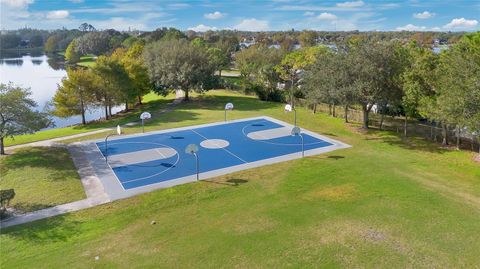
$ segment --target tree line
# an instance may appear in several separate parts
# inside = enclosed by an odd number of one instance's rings
[[[335,111],[335,107],[342,106],[347,112],[350,107],[360,108],[363,113],[363,128],[369,128],[369,117],[372,110],[383,115],[404,116],[404,132],[406,137],[408,118],[426,119],[431,124],[442,128],[443,143],[448,144],[448,129],[455,130],[458,145],[462,133],[480,135],[480,32],[465,35],[448,50],[438,54],[414,40],[408,43],[362,38],[353,38],[333,49],[320,46],[307,47],[291,52],[274,49],[259,45],[243,50],[236,54],[236,64],[242,75],[246,91],[253,91],[265,100],[287,101],[293,104],[296,98],[305,99],[315,112],[317,103],[326,103]],[[345,122],[348,119],[345,112]]]
[[[443,129],[444,144],[448,142],[447,131],[453,128],[457,131],[457,142],[461,133],[470,132],[478,135],[480,128],[480,93],[479,89],[480,67],[480,33],[466,34],[448,50],[438,54],[432,52],[431,48],[413,40],[407,43],[397,40],[385,40],[366,35],[353,36],[344,42],[333,47],[322,46],[312,42],[296,50],[283,47],[273,47],[261,42],[240,51],[238,35],[231,31],[213,32],[206,33],[202,36],[190,36],[173,28],[162,28],[142,36],[125,38],[114,31],[89,31],[86,25],[86,33],[71,39],[69,46],[75,54],[97,53],[98,57],[92,69],[71,65],[67,70],[67,76],[62,80],[52,101],[51,114],[62,117],[81,115],[84,125],[86,111],[103,107],[106,120],[112,117],[112,107],[123,103],[127,110],[132,106],[141,104],[142,96],[151,91],[164,95],[179,89],[185,91],[187,100],[191,91],[204,91],[225,86],[221,76],[221,70],[232,66],[239,70],[241,86],[247,92],[253,92],[263,100],[295,103],[297,99],[304,99],[315,112],[317,104],[324,103],[329,104],[335,112],[335,107],[342,106],[347,112],[349,107],[358,108],[363,111],[363,128],[369,128],[371,111],[379,112],[383,115],[402,115],[405,119],[405,135],[409,118],[423,118]],[[1,85],[6,93],[17,88],[12,85]],[[11,136],[13,132],[6,132],[1,137]]]

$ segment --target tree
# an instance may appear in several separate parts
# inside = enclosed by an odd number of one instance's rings
[[[52,35],[50,36],[49,36],[44,46],[44,48],[45,52],[50,53],[52,53],[58,50],[58,43],[59,39],[56,35]]]
[[[85,69],[81,68],[75,69],[69,68],[67,71],[67,77],[63,78],[53,98],[53,102],[55,109],[52,113],[56,116],[63,117],[68,117],[78,115],[80,114],[82,118],[82,124],[86,124],[85,114],[89,107],[94,106],[96,100],[94,95],[99,83],[98,79],[90,69]]]
[[[92,25],[85,22],[86,23],[82,23],[79,27],[79,30],[83,32],[96,31],[95,27],[92,26]]]
[[[47,113],[35,111],[37,105],[35,101],[30,98],[31,93],[29,89],[25,89],[14,85],[10,83],[11,84],[0,84],[0,154],[5,155],[4,146],[4,138],[29,133],[33,133],[42,129],[54,125]]]
[[[415,43],[410,43],[407,47],[405,57],[408,66],[402,75],[402,80],[401,84],[403,89],[402,105],[404,109],[405,116],[404,135],[407,136],[407,129],[408,117],[415,117],[420,115],[433,120],[435,119],[429,117],[428,113],[420,108],[421,104],[426,102],[428,98],[435,94],[434,86],[435,78],[435,70],[437,67],[437,57],[431,50],[420,47]]]
[[[309,47],[286,54],[282,60],[281,63],[276,66],[275,69],[279,74],[282,79],[290,84],[289,95],[290,103],[294,106],[293,98],[294,100],[294,92],[300,77],[301,72],[306,68],[311,65],[316,61],[318,55],[323,53],[327,53],[328,49],[323,46],[319,46],[315,47]]]
[[[71,64],[75,64],[79,62],[80,60],[80,56],[81,56],[77,48],[77,42],[75,38],[69,45],[66,50],[65,55],[65,59]]]
[[[342,104],[345,109],[345,122],[348,122],[348,107],[354,103],[353,93],[354,94],[350,76],[351,68],[347,53],[343,50],[336,53],[330,53],[320,54],[314,64],[309,68],[307,70],[304,77],[304,90],[307,100],[310,100],[313,104],[314,114],[316,111],[316,105],[321,102],[328,103],[333,110],[333,114],[335,117],[335,106]]]
[[[161,41],[150,44],[145,49],[144,57],[150,78],[153,82],[157,93],[166,94],[170,91],[179,89],[185,91],[185,99],[188,100],[190,90],[202,91],[207,90],[214,76],[214,69],[209,62],[208,55],[203,48],[193,45],[185,39],[175,40]]]
[[[314,31],[310,31],[306,30],[302,32],[301,32],[298,37],[299,42],[302,47],[306,47],[315,46],[316,44],[316,40],[318,36],[316,32]]]
[[[150,92],[151,88],[152,88],[148,74],[148,71],[145,65],[142,57],[144,49],[144,47],[139,41],[133,45],[127,50],[117,49],[112,56],[117,58],[123,66],[125,70],[128,75],[130,88],[123,88],[127,91],[125,93],[126,99],[131,100],[137,98],[139,104],[141,104],[142,96]],[[127,106],[128,109],[128,103]]]
[[[448,51],[441,53],[439,61],[435,83],[436,95],[433,106],[442,123],[442,127],[446,133],[445,125],[455,126],[456,132],[456,140],[457,148],[459,148],[461,132],[464,129],[468,129],[472,132],[477,131],[480,115],[480,33],[465,35],[461,40]],[[444,135],[444,143],[448,143]]]
[[[181,31],[177,29],[172,27],[173,28],[168,28],[165,32],[164,37],[163,35],[162,40],[167,41],[171,40],[186,39],[186,35]]]
[[[36,34],[38,35],[33,35],[30,39],[30,46],[33,47],[40,47],[44,45],[43,43],[44,41],[42,35]]]
[[[225,54],[221,49],[217,48],[208,48],[207,51],[209,61],[219,73],[219,77],[221,74],[222,69],[228,68],[230,61],[228,55]]]
[[[398,91],[399,89],[396,79],[400,71],[398,64],[396,54],[397,43],[372,41],[368,42],[362,41],[357,45],[350,48],[348,53],[351,63],[352,68],[351,72],[352,86],[354,90],[354,96],[356,103],[362,106],[363,116],[363,128],[369,128],[369,114],[375,104],[389,100],[389,96],[393,94],[392,91]]]
[[[15,48],[16,47],[20,44],[21,40],[21,37],[15,34],[4,34],[0,35],[0,47],[3,49]]]
[[[83,55],[92,54],[97,55],[101,55],[111,51],[112,47],[110,42],[112,37],[107,31],[100,31],[98,32],[89,32],[85,34],[77,39],[77,47],[79,52]]]
[[[110,56],[99,56],[93,69],[94,73],[101,78],[100,81],[100,86],[97,92],[98,99],[104,104],[106,119],[109,119],[112,115],[111,110],[113,106],[122,102],[126,103],[126,109],[128,109],[128,102],[131,101],[131,94],[132,84],[125,68],[120,61],[119,56],[120,52],[118,52],[114,55]]]
[[[263,45],[259,46],[252,46],[237,53],[235,63],[241,74],[242,80],[247,91],[249,87],[253,89],[261,100],[273,100],[280,101],[279,95],[277,92],[277,83],[281,80],[276,72],[274,67],[280,63],[284,55],[283,51],[273,48],[269,48]]]

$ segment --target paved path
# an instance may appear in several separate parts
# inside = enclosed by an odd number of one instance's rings
[[[6,152],[20,148],[27,147],[46,147],[51,146],[59,144],[55,142],[68,139],[78,138],[81,137],[95,134],[105,132],[110,130],[112,129],[106,128],[104,129],[98,130],[74,135],[59,137],[51,139],[33,142],[31,143],[22,144],[11,146],[5,147]]]
[[[100,180],[91,166],[86,154],[79,143],[71,143],[63,146],[67,147],[76,167],[86,194],[87,198],[85,199],[44,209],[15,216],[0,222],[0,227],[3,228],[21,224],[80,210],[111,202],[111,198],[107,195]],[[23,147],[38,146],[54,146],[58,145],[57,141],[85,136],[112,130],[110,129],[103,129],[92,132],[40,141],[31,143],[13,146],[6,148],[10,150]],[[180,103],[183,99],[183,92],[177,91],[175,100],[166,108],[153,115],[156,115],[167,112],[172,110],[174,105]]]
[[[105,128],[99,130],[88,132],[67,136],[60,137],[39,141],[11,146],[5,147],[6,152],[20,148],[27,147],[45,147],[57,145],[59,141],[77,138],[105,132],[106,132],[111,130],[115,128]],[[166,108],[155,112],[153,116],[168,112],[172,110],[174,106],[178,104],[183,101],[184,95],[183,91],[177,89],[176,93],[176,97],[172,103],[168,104]],[[140,120],[132,122],[123,125],[126,126],[134,126],[139,124]]]

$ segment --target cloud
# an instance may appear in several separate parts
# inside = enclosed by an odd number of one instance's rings
[[[205,32],[210,30],[214,31],[218,29],[215,27],[208,26],[203,24],[200,24],[198,25],[197,26],[188,28],[188,30],[192,30],[196,32]]]
[[[463,18],[456,18],[454,19],[449,23],[443,26],[443,28],[449,29],[460,28],[471,28],[475,27],[478,23],[478,21],[476,20],[468,20],[462,17]]]
[[[362,1],[352,1],[350,2],[346,1],[348,2],[338,3],[336,5],[337,7],[346,8],[353,8],[360,7],[366,4]]]
[[[232,28],[243,31],[265,31],[269,29],[269,25],[268,21],[264,20],[258,20],[254,18],[250,18],[252,19],[245,19],[238,24],[232,27]]]
[[[0,0],[0,4],[4,4],[7,6],[15,8],[25,8],[29,5],[35,2],[33,1],[35,0]]]
[[[322,13],[316,17],[317,19],[324,20],[336,20],[337,18],[337,16],[333,14],[329,13],[324,13],[326,12]]]
[[[66,10],[55,10],[47,13],[46,17],[49,19],[63,19],[69,16],[69,12]]]
[[[396,28],[397,31],[426,31],[427,29],[427,27],[423,26],[418,26],[411,24],[407,24],[407,25],[399,27]]]
[[[377,8],[383,10],[393,9],[395,8],[399,8],[400,6],[400,4],[396,3],[388,3],[384,4],[381,4],[377,5],[376,9]]]
[[[186,3],[172,3],[174,4],[170,4],[167,6],[171,9],[184,9],[190,7],[190,4]]]
[[[306,11],[304,14],[304,16],[313,16],[316,14],[314,12],[310,11]]]
[[[435,13],[431,13],[427,11],[425,11],[421,13],[417,13],[413,14],[413,17],[419,19],[428,19],[433,17],[434,15],[435,17]]]
[[[204,17],[208,19],[214,20],[222,18],[226,16],[226,14],[224,13],[218,12],[220,11],[214,11],[216,12],[204,14]]]

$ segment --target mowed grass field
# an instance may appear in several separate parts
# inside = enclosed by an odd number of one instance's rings
[[[15,197],[11,202],[10,206],[14,207],[19,212],[28,212],[74,201],[80,200],[86,197],[82,184],[67,149],[58,147],[34,147],[15,150],[17,151],[10,155],[0,157],[0,189],[14,189],[16,193]]]
[[[115,115],[113,119],[108,121],[102,120],[91,122],[86,125],[75,125],[61,128],[57,128],[40,131],[33,134],[28,134],[16,136],[13,138],[7,137],[5,140],[5,146],[10,146],[28,143],[55,138],[78,134],[109,128],[114,128],[118,124],[122,125],[134,121],[139,121],[139,116],[142,111],[155,111],[162,108],[165,108],[167,104],[172,102],[176,96],[173,93],[164,97],[151,93],[143,96],[143,101],[145,104],[142,108],[138,108],[128,113],[124,114],[120,113]]]
[[[480,165],[472,161],[473,153],[446,150],[418,139],[402,139],[393,133],[376,131],[361,132],[356,125],[346,125],[341,120],[299,109],[298,124],[302,127],[347,143],[354,147],[325,154],[244,171],[208,180],[157,191],[77,212],[10,228],[2,229],[0,236],[1,249],[0,262],[2,268],[274,268],[475,268],[480,266]],[[282,104],[261,102],[254,98],[223,91],[212,91],[205,95],[195,97],[194,101],[181,104],[171,112],[159,115],[147,123],[147,130],[162,129],[223,120],[223,105],[228,101],[235,103],[235,110],[228,114],[231,119],[253,116],[268,115],[291,123],[294,115],[284,113]],[[139,132],[141,127],[126,128],[128,133]]]

